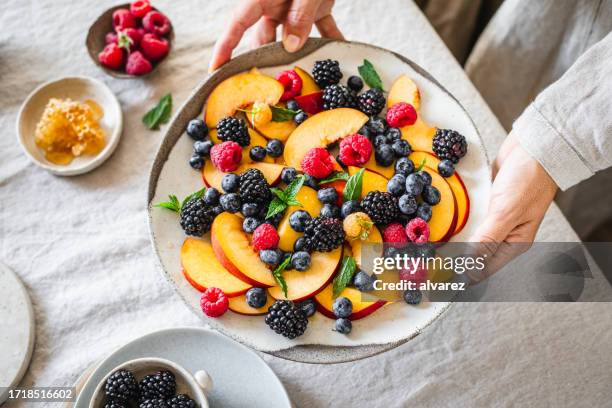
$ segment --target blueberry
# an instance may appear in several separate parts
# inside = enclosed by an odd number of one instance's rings
[[[231,193],[220,196],[220,204],[224,211],[231,213],[235,213],[240,211],[241,205],[240,199],[238,194],[234,193]]]
[[[444,177],[449,177],[453,175],[455,171],[454,165],[452,161],[448,160],[442,160],[438,165],[438,173]]]
[[[242,214],[246,217],[256,217],[258,214],[260,210],[257,204],[253,203],[244,203],[241,210]]]
[[[294,251],[308,251],[308,243],[305,237],[302,236],[297,239],[294,243],[293,247]]]
[[[191,138],[195,140],[204,140],[208,133],[208,127],[202,119],[194,119],[188,122],[186,132]]]
[[[201,169],[204,165],[204,159],[200,156],[196,154],[195,154],[190,158],[189,163],[192,168],[197,170]]]
[[[431,185],[432,181],[432,177],[427,171],[423,170],[416,172],[416,174],[423,180],[423,184],[426,185]]]
[[[374,139],[374,146],[377,147],[378,147],[384,144],[387,144],[387,138],[383,135],[376,135]]]
[[[399,157],[404,157],[408,156],[411,152],[411,148],[409,144],[406,140],[397,140],[393,142],[392,147],[396,157],[401,158]]]
[[[392,143],[401,139],[401,133],[400,129],[392,127],[391,127],[386,131],[385,136],[389,143]]]
[[[337,297],[333,304],[332,309],[335,316],[339,318],[347,318],[351,315],[352,311],[352,302],[348,298],[344,297]]]
[[[370,139],[371,139],[374,135],[370,129],[366,124],[359,129],[358,134],[365,136]]]
[[[294,100],[288,100],[286,104],[286,108],[290,110],[296,111],[300,110],[298,103]]]
[[[335,321],[333,331],[335,331],[342,334],[348,334],[351,332],[352,328],[352,324],[350,320],[346,318],[340,318]]]
[[[395,164],[395,173],[397,174],[401,174],[405,176],[407,176],[413,172],[415,167],[413,161],[406,157],[402,157],[397,160]]]
[[[245,217],[243,221],[242,227],[244,232],[249,233],[253,233],[258,226],[262,223],[259,219],[252,217]]]
[[[426,185],[424,188],[421,196],[425,202],[431,205],[435,205],[439,203],[441,198],[441,196],[439,190],[435,187],[430,185]]]
[[[224,211],[221,205],[217,205],[212,208],[212,213],[213,211],[214,216],[216,216],[220,214]]]
[[[430,205],[426,203],[420,203],[418,206],[416,213],[416,216],[422,219],[427,222],[431,219],[432,215],[432,210]]]
[[[376,280],[376,278],[361,270],[359,270],[355,275],[353,279],[353,284],[359,291],[364,292],[368,292],[374,290],[374,283]]]
[[[306,227],[311,220],[311,217],[309,213],[303,210],[295,210],[289,217],[289,224],[294,231],[299,232],[303,232]]]
[[[361,211],[361,207],[359,201],[357,200],[348,200],[350,201],[346,201],[342,204],[341,211],[341,217],[344,218],[353,213]]]
[[[367,123],[367,124],[371,131],[375,134],[383,134],[386,132],[387,128],[387,123],[385,119],[377,117],[371,117]]]
[[[254,161],[259,162],[264,160],[267,152],[265,148],[261,146],[253,146],[249,151],[249,155],[250,159]]]
[[[348,78],[347,83],[348,88],[357,93],[358,92],[362,89],[364,85],[362,79],[358,76],[353,75]]]
[[[276,158],[281,156],[283,152],[283,145],[281,141],[277,139],[272,139],[267,142],[266,150],[267,152],[270,157]]]
[[[306,317],[311,317],[316,311],[317,310],[316,303],[313,299],[306,299],[298,304],[299,308],[303,311]]]
[[[338,196],[336,189],[332,187],[328,187],[330,188],[326,188],[320,189],[317,193],[317,197],[320,202],[325,203],[336,203]]]
[[[253,308],[261,308],[266,304],[267,300],[267,294],[265,289],[256,287],[253,287],[246,292],[246,301],[249,306]]]
[[[291,183],[297,176],[297,172],[295,168],[291,167],[285,167],[281,172],[281,181],[287,184]]]
[[[387,184],[387,191],[393,195],[397,197],[401,196],[405,191],[406,177],[400,174],[396,174],[391,178]]]
[[[418,205],[415,196],[409,194],[405,194],[400,197],[398,203],[399,208],[402,214],[409,215],[414,214],[417,210]]]
[[[340,208],[335,204],[331,204],[327,203],[322,206],[322,207],[319,214],[321,217],[334,218],[340,218]]]
[[[224,175],[221,182],[221,186],[224,192],[227,193],[233,193],[237,191],[239,186],[239,176],[235,174],[231,173]]]
[[[394,152],[392,148],[389,144],[383,144],[375,147],[375,159],[378,164],[384,167],[390,166],[393,162],[395,158]]]
[[[310,175],[306,174],[304,180],[304,185],[305,185],[314,189],[317,189],[318,187],[318,182],[315,178]]]
[[[400,255],[400,249],[397,247],[393,245],[389,246],[385,246],[384,248],[384,252],[383,254],[385,258],[390,258],[394,259],[398,255]]]
[[[424,185],[423,180],[420,176],[415,173],[411,173],[406,178],[406,192],[411,195],[416,196],[420,195],[423,189]]]
[[[283,254],[280,250],[276,249],[267,249],[259,251],[260,260],[268,265],[275,266],[279,264],[283,258]]]
[[[298,271],[305,271],[309,269],[311,265],[311,257],[309,253],[305,251],[297,251],[299,252],[294,252],[291,258],[291,262],[292,268]]]
[[[417,289],[418,290],[408,290],[404,291],[403,296],[404,299],[406,303],[412,305],[416,305],[420,303],[422,299],[422,293],[421,291]]]
[[[299,125],[300,124],[304,122],[308,117],[308,116],[305,112],[301,111],[300,110],[293,118],[294,122]]]
[[[210,206],[214,206],[218,204],[221,194],[216,188],[212,187],[211,187],[207,189],[206,190],[203,196],[203,200],[206,205]]]
[[[195,141],[193,145],[193,149],[194,153],[199,155],[203,157],[208,157],[210,153],[210,151],[213,145],[213,141],[207,140],[209,141]]]

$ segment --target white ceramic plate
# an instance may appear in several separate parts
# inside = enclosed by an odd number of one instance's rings
[[[36,88],[26,99],[20,109],[17,122],[17,133],[19,142],[25,153],[35,164],[56,175],[69,176],[81,174],[91,171],[100,165],[111,156],[117,146],[123,130],[123,118],[121,108],[117,99],[110,89],[103,83],[90,77],[76,76],[78,77],[66,77],[45,83]],[[94,156],[85,155],[75,158],[69,165],[57,165],[46,160],[43,151],[37,147],[34,140],[36,127],[50,98],[68,98],[82,102],[88,99],[93,100],[103,108],[105,114],[99,123],[106,133],[106,145],[100,153]]]
[[[410,307],[401,303],[387,305],[369,316],[354,322],[352,332],[347,336],[331,331],[333,321],[318,313],[310,319],[308,329],[304,335],[294,340],[289,340],[275,334],[265,325],[263,317],[247,317],[229,312],[220,319],[207,319],[199,309],[200,294],[184,278],[181,269],[179,249],[185,237],[173,213],[149,207],[151,233],[154,246],[165,274],[189,306],[213,327],[241,342],[257,349],[300,361],[337,362],[368,356],[400,344],[412,338],[444,311],[450,304],[425,302],[417,307]],[[343,80],[356,73],[364,58],[373,61],[387,90],[398,75],[407,74],[416,82],[421,92],[421,113],[425,121],[442,128],[452,128],[466,136],[470,149],[457,168],[468,189],[471,201],[470,218],[461,233],[453,237],[453,241],[465,241],[484,217],[489,195],[489,167],[479,135],[472,121],[458,102],[422,69],[404,58],[386,50],[363,44],[322,40],[310,40],[309,45],[315,44],[286,65],[263,68],[263,72],[272,74],[297,65],[310,71],[315,61],[327,58],[338,59],[344,74]],[[187,162],[192,150],[192,142],[187,135],[181,135],[188,120],[200,114],[211,84],[229,76],[234,72],[228,72],[215,79],[214,75],[202,84],[178,114],[166,137],[168,142],[162,145],[153,169],[150,190],[149,204],[165,200],[170,193],[183,197],[203,186],[201,174],[190,169]],[[259,50],[250,55],[246,54],[234,60],[237,65],[227,69],[237,72],[256,66],[265,65],[266,51],[265,46],[263,51]],[[302,348],[293,353],[279,352],[297,345],[326,346]],[[267,52],[282,54],[282,47],[268,46]],[[347,351],[346,346],[362,346]]]

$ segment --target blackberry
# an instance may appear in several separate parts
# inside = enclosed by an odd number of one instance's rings
[[[302,309],[291,301],[287,300],[278,300],[269,308],[265,318],[265,322],[274,332],[290,339],[293,339],[303,334],[307,327],[308,321]]]
[[[368,214],[375,224],[380,225],[384,225],[389,224],[396,220],[399,216],[398,199],[388,192],[372,191],[371,190],[361,202],[361,206],[365,213]]]
[[[171,408],[196,408],[197,404],[188,396],[184,394],[179,394],[167,400],[167,405]]]
[[[307,225],[304,231],[304,235],[307,239],[308,247],[314,250],[322,252],[329,252],[342,245],[344,241],[345,235],[341,220],[334,218],[316,217]]]
[[[105,392],[106,396],[113,399],[126,400],[136,399],[138,392],[138,385],[134,376],[130,371],[122,369],[114,372],[110,375],[106,381],[105,388]]]
[[[150,399],[147,399],[143,401],[139,404],[139,408],[168,408],[169,406],[163,398],[154,398]]]
[[[339,84],[329,86],[324,89],[322,97],[323,103],[323,108],[327,110],[345,107],[356,107],[357,103],[357,98],[354,93],[344,86]]]
[[[316,61],[312,71],[313,77],[318,86],[322,88],[332,85],[336,84],[339,82],[343,75],[340,70],[338,61],[329,59],[324,60]]]
[[[250,137],[245,121],[234,117],[226,117],[217,122],[217,135],[220,140],[225,141],[234,141],[244,148],[250,144]]]
[[[187,235],[200,236],[204,235],[205,233],[209,231],[214,217],[212,207],[206,204],[203,198],[192,198],[180,209],[180,224]]]
[[[242,202],[246,203],[248,202],[258,204],[262,208],[267,208],[268,204],[272,198],[272,194],[269,186],[263,174],[260,170],[254,168],[253,167],[240,175],[239,194]]]
[[[165,399],[169,398],[176,393],[176,382],[174,374],[167,370],[162,370],[153,374],[147,375],[141,380],[138,385],[140,393],[140,401],[152,400],[160,398]]]
[[[455,164],[467,153],[467,142],[465,137],[456,131],[448,129],[437,129],[433,139],[432,145],[434,153],[442,160],[446,159]]]
[[[384,109],[386,102],[385,98],[381,90],[373,88],[359,95],[358,100],[358,106],[360,110],[369,116],[373,116],[377,115]]]
[[[108,402],[107,400],[103,407],[106,408],[128,408],[128,405],[122,401],[120,400],[109,400]]]

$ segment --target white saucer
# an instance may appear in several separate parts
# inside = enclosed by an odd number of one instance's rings
[[[2,353],[0,360],[0,387],[14,387],[20,382],[29,365],[34,344],[35,332],[35,320],[32,305],[28,293],[17,275],[0,262],[0,349]],[[8,389],[0,389],[0,405],[2,405],[8,397]]]
[[[91,171],[100,165],[111,156],[117,146],[123,130],[123,118],[120,105],[116,97],[108,87],[100,81],[93,78],[80,76],[62,78],[45,83],[36,88],[26,99],[20,109],[17,121],[17,133],[19,142],[27,156],[37,165],[54,174],[64,176],[69,176],[81,174]],[[50,98],[68,98],[82,102],[88,99],[92,99],[104,109],[104,115],[100,123],[106,134],[106,146],[98,155],[77,157],[69,165],[57,165],[46,160],[43,151],[36,146],[34,139],[36,127]]]

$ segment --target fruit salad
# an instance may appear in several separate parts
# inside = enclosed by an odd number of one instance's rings
[[[469,196],[456,168],[467,152],[466,138],[455,130],[438,128],[425,122],[420,113],[420,92],[414,80],[403,74],[391,84],[383,84],[373,64],[365,59],[358,76],[345,77],[337,60],[316,61],[312,67],[297,67],[279,72],[274,77],[263,74],[255,68],[225,79],[208,96],[202,117],[189,121],[185,135],[193,140],[193,152],[185,164],[202,173],[204,187],[181,201],[175,196],[158,206],[178,212],[181,229],[188,235],[181,248],[181,260],[185,278],[201,293],[201,307],[206,316],[220,318],[228,311],[247,316],[262,316],[269,329],[292,340],[306,332],[309,318],[317,312],[332,319],[329,329],[346,335],[352,330],[352,321],[370,316],[388,301],[361,295],[373,292],[375,277],[361,267],[364,244],[383,244],[385,256],[391,256],[399,244],[410,243],[431,251],[435,243],[446,242],[463,228],[469,215]],[[427,270],[399,271],[399,280],[426,280]],[[419,304],[424,296],[417,290],[403,291],[403,301],[409,305]]]

